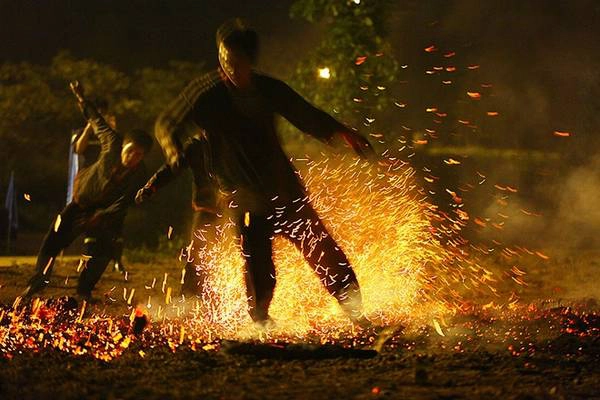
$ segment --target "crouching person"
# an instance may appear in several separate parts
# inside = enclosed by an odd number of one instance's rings
[[[35,274],[30,280],[23,296],[29,297],[39,292],[48,284],[56,256],[82,234],[85,235],[85,263],[80,275],[77,290],[78,295],[89,300],[93,289],[110,261],[119,242],[120,233],[128,208],[134,201],[137,190],[145,181],[146,175],[142,160],[152,147],[152,137],[142,130],[133,130],[123,138],[109,125],[91,102],[86,100],[83,87],[79,82],[72,82],[70,86],[85,117],[92,126],[101,146],[100,156],[96,162],[79,172],[76,178],[73,199],[57,217],[45,237],[38,254]]]

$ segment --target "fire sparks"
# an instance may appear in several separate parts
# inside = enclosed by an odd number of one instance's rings
[[[445,335],[442,330],[440,325],[437,320],[434,319],[433,321],[433,325],[437,333],[441,336],[445,336]]]
[[[571,135],[571,133],[570,132],[560,131],[555,131],[553,132],[554,136],[561,137],[570,137]]]

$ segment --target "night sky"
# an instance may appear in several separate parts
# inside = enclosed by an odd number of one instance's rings
[[[217,1],[195,0],[92,0],[80,1],[58,0],[0,0],[0,61],[32,61],[38,63],[46,63],[61,49],[69,50],[75,57],[88,57],[111,64],[123,69],[132,69],[142,66],[161,66],[172,60],[179,60],[216,62],[215,31],[222,22],[233,17],[243,17],[250,21],[261,35],[264,59],[268,59],[265,70],[289,71],[286,67],[292,65],[281,56],[291,53],[289,47],[294,43],[294,55],[311,45],[311,32],[315,31],[306,21],[289,19],[289,9],[294,0],[260,1],[246,1],[224,0]]]
[[[505,118],[505,126],[498,125],[497,132],[487,128],[498,140],[504,141],[504,131],[517,131],[505,145],[545,148],[556,144],[546,136],[554,130],[574,132],[579,140],[573,142],[579,151],[593,155],[598,144],[597,137],[600,115],[597,99],[600,94],[600,2],[593,0],[566,1],[558,0],[504,1],[446,0],[416,1],[396,1],[386,19],[392,50],[399,63],[409,67],[400,71],[390,92],[417,110],[444,102],[453,107],[464,102],[465,92],[482,82],[494,83],[494,97],[490,99]],[[90,58],[128,72],[145,66],[162,67],[172,60],[203,62],[210,68],[216,65],[215,31],[222,22],[233,17],[243,17],[250,21],[260,34],[262,51],[258,69],[287,81],[295,67],[327,33],[324,23],[314,24],[288,17],[293,0],[262,1],[208,0],[53,0],[0,0],[0,62],[28,61],[47,65],[60,50],[69,50],[75,58]],[[469,82],[456,73],[452,90],[424,74],[426,70],[450,61],[459,67],[474,64],[482,66]],[[416,114],[412,121],[400,114],[400,121],[422,129],[423,115]],[[430,55],[422,50],[433,44],[441,50]],[[457,52],[451,60],[442,57],[445,52]]]

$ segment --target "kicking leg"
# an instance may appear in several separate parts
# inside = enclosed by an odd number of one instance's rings
[[[346,256],[330,234],[310,204],[306,203],[299,211],[292,211],[287,213],[286,218],[291,221],[283,232],[295,245],[302,253],[306,260],[318,276],[325,287],[338,301],[343,310],[353,321],[361,323],[364,318],[362,314],[362,297],[356,276]]]
[[[51,275],[55,259],[59,253],[71,244],[75,238],[81,234],[86,218],[85,214],[75,203],[70,203],[57,217],[51,226],[43,241],[37,256],[36,271],[33,277],[29,280],[27,288],[23,294],[25,297],[29,297],[43,289],[47,284]]]

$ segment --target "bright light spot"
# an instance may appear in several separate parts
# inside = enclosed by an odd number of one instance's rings
[[[359,5],[361,1],[362,0],[351,0],[357,5]]]
[[[327,67],[324,68],[319,68],[318,71],[319,77],[325,79],[330,79],[331,76],[329,67],[328,69]]]

